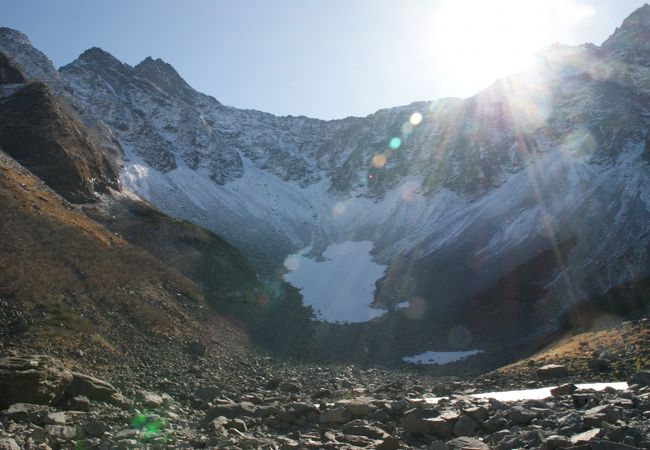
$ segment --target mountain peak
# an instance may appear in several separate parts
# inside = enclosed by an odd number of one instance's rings
[[[149,56],[134,67],[136,75],[146,79],[165,92],[174,95],[182,94],[186,95],[192,93],[192,88],[178,73],[172,65],[159,58],[155,59]]]
[[[615,31],[602,45],[602,49],[609,54],[612,54],[619,58],[632,62],[646,64],[650,61],[650,5],[645,4],[629,15]]]
[[[108,52],[98,47],[93,47],[86,50],[78,57],[77,61],[87,64],[116,65],[124,65],[118,59]]]
[[[23,33],[17,30],[10,28],[4,27],[0,27],[0,40],[5,41],[12,41],[23,45],[27,45],[31,46],[32,45],[28,37]]]

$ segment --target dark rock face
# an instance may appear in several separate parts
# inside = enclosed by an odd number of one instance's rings
[[[66,391],[72,380],[72,374],[64,370],[61,361],[47,356],[34,356],[30,357],[12,357],[0,359],[0,409],[5,409],[15,403],[31,403],[45,405],[58,403],[63,399]]]
[[[52,357],[40,355],[19,357],[0,358],[0,409],[5,409],[11,405],[20,403],[42,405],[76,404],[88,402],[89,400],[121,404],[127,403],[114,386],[102,380],[82,373],[67,371],[60,360]]]
[[[4,84],[8,84],[23,83],[26,81],[23,75],[11,62],[7,56],[0,52],[0,85]]]
[[[65,198],[73,202],[93,202],[95,192],[104,192],[107,188],[118,188],[117,176],[102,153],[95,145],[91,137],[62,105],[51,94],[46,86],[40,83],[33,83],[24,86],[0,102],[0,147],[11,156],[29,169]]]

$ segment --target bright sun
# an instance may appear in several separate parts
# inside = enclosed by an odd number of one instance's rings
[[[526,68],[533,60],[535,52],[541,47],[557,40],[557,29],[574,25],[595,13],[593,7],[575,0],[443,0],[435,10],[432,30],[433,57],[436,71],[445,71],[452,82],[451,91],[465,90],[476,91],[497,78]]]

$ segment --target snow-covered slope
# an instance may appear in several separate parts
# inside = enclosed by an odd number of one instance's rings
[[[311,245],[316,255],[333,242],[372,240],[376,260],[388,268],[375,302],[387,305],[409,299],[424,299],[428,316],[465,308],[470,300],[497,286],[508,274],[549,254],[554,256],[535,271],[536,308],[555,314],[566,305],[648,272],[650,229],[650,151],[648,141],[650,79],[649,52],[644,38],[650,30],[650,6],[635,11],[603,46],[551,46],[540,52],[536,68],[497,82],[469,99],[444,99],[381,110],[367,117],[325,121],[301,117],[283,117],[230,107],[192,89],[169,64],[149,58],[132,68],[100,49],[92,48],[57,73],[24,38],[4,28],[0,36],[0,48],[45,81],[72,93],[81,116],[104,126],[102,134],[122,150],[122,184],[167,213],[207,226],[237,246],[262,269],[278,268],[288,254]]]

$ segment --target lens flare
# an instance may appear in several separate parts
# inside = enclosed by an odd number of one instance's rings
[[[338,202],[332,209],[333,213],[335,216],[339,216],[343,214],[345,212],[346,208],[345,204],[342,202]]]
[[[394,137],[390,140],[389,147],[394,150],[395,150],[401,147],[402,143],[402,139],[396,136],[397,137]]]
[[[387,159],[385,155],[380,153],[373,156],[372,161],[372,163],[373,167],[378,168],[383,168],[387,161]]]
[[[409,120],[409,123],[414,126],[416,126],[420,124],[423,118],[422,114],[418,112],[416,112],[412,114]]]
[[[287,270],[291,271],[295,271],[299,267],[300,263],[300,261],[296,256],[292,255],[286,258],[284,262],[284,266]]]
[[[413,132],[414,128],[410,121],[404,123],[401,128],[402,134],[407,135],[407,136]]]

